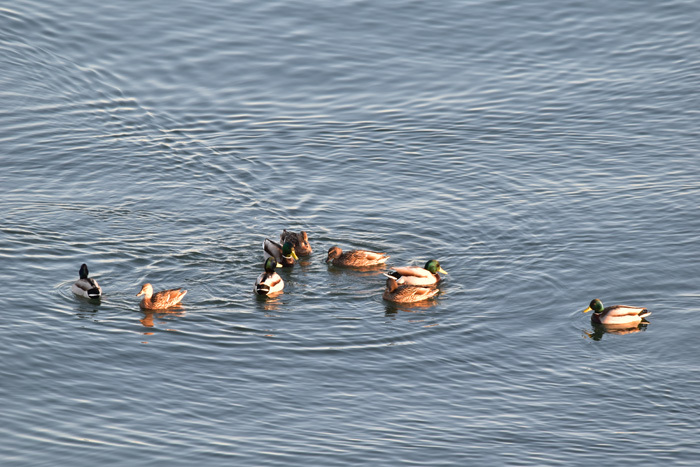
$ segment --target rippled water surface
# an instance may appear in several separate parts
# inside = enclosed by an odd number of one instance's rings
[[[700,458],[700,373],[696,315],[700,312],[700,191],[699,10],[697,2],[414,1],[155,2],[19,1],[0,7],[0,276],[3,323],[0,329],[0,462],[3,466],[186,465],[696,465]],[[325,265],[325,253],[331,245],[389,252],[389,265],[419,265],[436,257],[447,271],[438,298],[414,307],[383,302],[383,270],[351,271]],[[286,292],[275,299],[259,299],[250,292],[262,265],[262,240],[278,237],[282,229],[307,230],[314,253],[282,274]],[[650,308],[649,324],[627,329],[597,329],[581,311],[594,298]],[[189,290],[180,310],[143,313],[135,296],[143,282]],[[69,290],[84,262],[105,290],[100,302],[78,299]]]

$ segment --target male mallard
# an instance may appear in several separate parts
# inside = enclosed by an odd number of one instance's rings
[[[336,266],[357,267],[368,267],[381,265],[386,262],[389,256],[384,253],[379,253],[363,250],[351,250],[344,253],[338,246],[333,246],[328,251],[328,255],[325,261],[326,263],[330,263]]]
[[[280,243],[283,244],[287,242],[291,243],[294,248],[296,254],[302,256],[310,255],[312,253],[312,249],[308,241],[308,237],[306,231],[301,231],[298,233],[287,231],[285,228],[280,236]]]
[[[140,303],[140,307],[144,309],[163,309],[172,307],[180,304],[180,302],[187,292],[187,290],[177,289],[172,289],[156,292],[154,295],[152,285],[149,283],[145,283],[142,287],[141,291],[135,296],[145,295],[144,296]]]
[[[399,285],[397,279],[390,275],[386,282],[386,288],[383,294],[383,299],[389,301],[401,303],[410,303],[425,300],[434,297],[440,290],[434,287],[430,287],[407,285]]]
[[[277,267],[281,267],[274,258],[270,257],[265,260],[264,267],[264,272],[257,278],[254,289],[254,292],[259,295],[272,295],[283,291],[284,285],[284,281],[275,270]]]
[[[265,239],[263,246],[265,259],[272,257],[280,264],[284,267],[292,267],[298,258],[291,242],[286,242],[282,245],[269,239]]]
[[[389,274],[397,279],[398,284],[425,286],[429,286],[437,284],[441,279],[438,273],[448,274],[447,272],[441,268],[440,263],[436,260],[433,259],[426,262],[425,267],[412,266],[393,268],[392,269]]]
[[[651,314],[646,308],[621,305],[617,305],[604,308],[602,301],[596,298],[590,302],[589,307],[583,311],[585,313],[592,310],[594,312],[590,320],[595,323],[610,325],[621,324],[636,324],[641,322],[645,318]]]
[[[88,277],[89,272],[86,264],[82,264],[79,270],[79,280],[72,285],[71,289],[74,294],[87,298],[93,299],[97,299],[101,297],[102,291],[96,280]]]

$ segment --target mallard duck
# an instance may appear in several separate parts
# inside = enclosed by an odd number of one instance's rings
[[[254,289],[254,292],[259,295],[272,295],[283,291],[284,285],[284,281],[275,270],[277,267],[281,267],[274,258],[270,257],[266,259],[264,266],[264,272],[257,278]]]
[[[591,301],[587,309],[583,310],[584,313],[592,310],[594,312],[591,318],[591,322],[607,325],[634,324],[640,323],[642,320],[651,314],[646,308],[640,307],[617,305],[604,308],[602,301],[597,298]]]
[[[441,268],[440,263],[436,260],[433,259],[426,262],[425,267],[412,266],[393,268],[392,269],[389,274],[397,279],[398,284],[410,285],[427,286],[436,285],[441,279],[438,273],[448,274],[447,272]]]
[[[405,285],[399,285],[397,279],[390,275],[386,282],[386,288],[383,294],[383,299],[389,301],[401,303],[411,303],[426,300],[435,296],[439,291],[439,289],[432,287]]]
[[[312,249],[308,241],[308,237],[306,231],[301,231],[298,233],[287,231],[285,228],[280,236],[280,243],[283,244],[287,242],[291,243],[294,248],[296,254],[302,256],[310,255],[312,253]]]
[[[79,280],[72,285],[71,289],[74,294],[87,298],[93,299],[97,299],[101,297],[102,291],[96,280],[88,277],[89,272],[86,264],[82,264],[79,270]]]
[[[330,263],[336,266],[357,267],[368,267],[381,265],[385,263],[389,257],[389,256],[384,253],[379,253],[363,250],[351,250],[344,253],[338,246],[333,246],[328,251],[328,255],[325,261],[326,263]]]
[[[286,242],[282,245],[269,239],[265,239],[263,246],[265,259],[272,257],[280,264],[284,267],[292,267],[298,258],[291,242]]]
[[[140,307],[144,309],[163,309],[172,307],[180,304],[181,301],[187,292],[187,290],[177,289],[170,289],[153,293],[153,288],[150,283],[146,283],[142,287],[141,291],[136,296],[144,295],[144,297],[140,303]]]

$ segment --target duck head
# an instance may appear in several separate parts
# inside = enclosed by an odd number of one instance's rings
[[[264,270],[269,273],[273,273],[277,267],[282,267],[282,265],[278,263],[277,262],[273,257],[268,257],[264,264]]]
[[[447,272],[441,268],[440,264],[438,260],[433,259],[426,262],[424,268],[434,274],[437,274],[438,272],[443,274],[447,274]]]
[[[298,258],[294,250],[294,248],[291,242],[285,242],[282,247],[282,255],[285,257],[290,257],[290,256],[296,260],[298,260]]]
[[[601,300],[596,298],[591,301],[587,309],[583,310],[584,313],[591,311],[594,311],[594,313],[600,313],[602,312],[604,308],[603,304]]]
[[[151,284],[147,283],[142,286],[141,290],[136,296],[146,295],[144,296],[149,297],[153,294],[153,288]]]
[[[341,256],[342,252],[342,251],[339,247],[335,246],[332,246],[328,251],[328,255],[326,260],[324,261],[327,263],[330,261],[335,259]]]

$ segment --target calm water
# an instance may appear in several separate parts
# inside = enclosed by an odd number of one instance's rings
[[[163,1],[116,3],[18,0],[0,8],[0,276],[3,323],[0,327],[0,462],[4,466],[189,465],[696,465],[700,460],[700,355],[696,317],[700,311],[700,99],[700,8],[697,2],[519,1]],[[437,257],[448,272],[438,299],[421,306],[398,307],[382,301],[383,275],[327,268],[324,252],[332,245],[390,252],[392,265],[420,264]],[[307,230],[315,253],[287,272],[285,294],[260,301],[250,292],[262,265],[261,242],[285,229]],[[618,334],[594,328],[581,310],[596,296],[607,304],[645,305],[652,311],[648,326]],[[146,280],[157,288],[184,287],[190,291],[177,313],[142,313],[135,295]],[[69,289],[84,261],[105,291],[100,303],[75,298]]]

